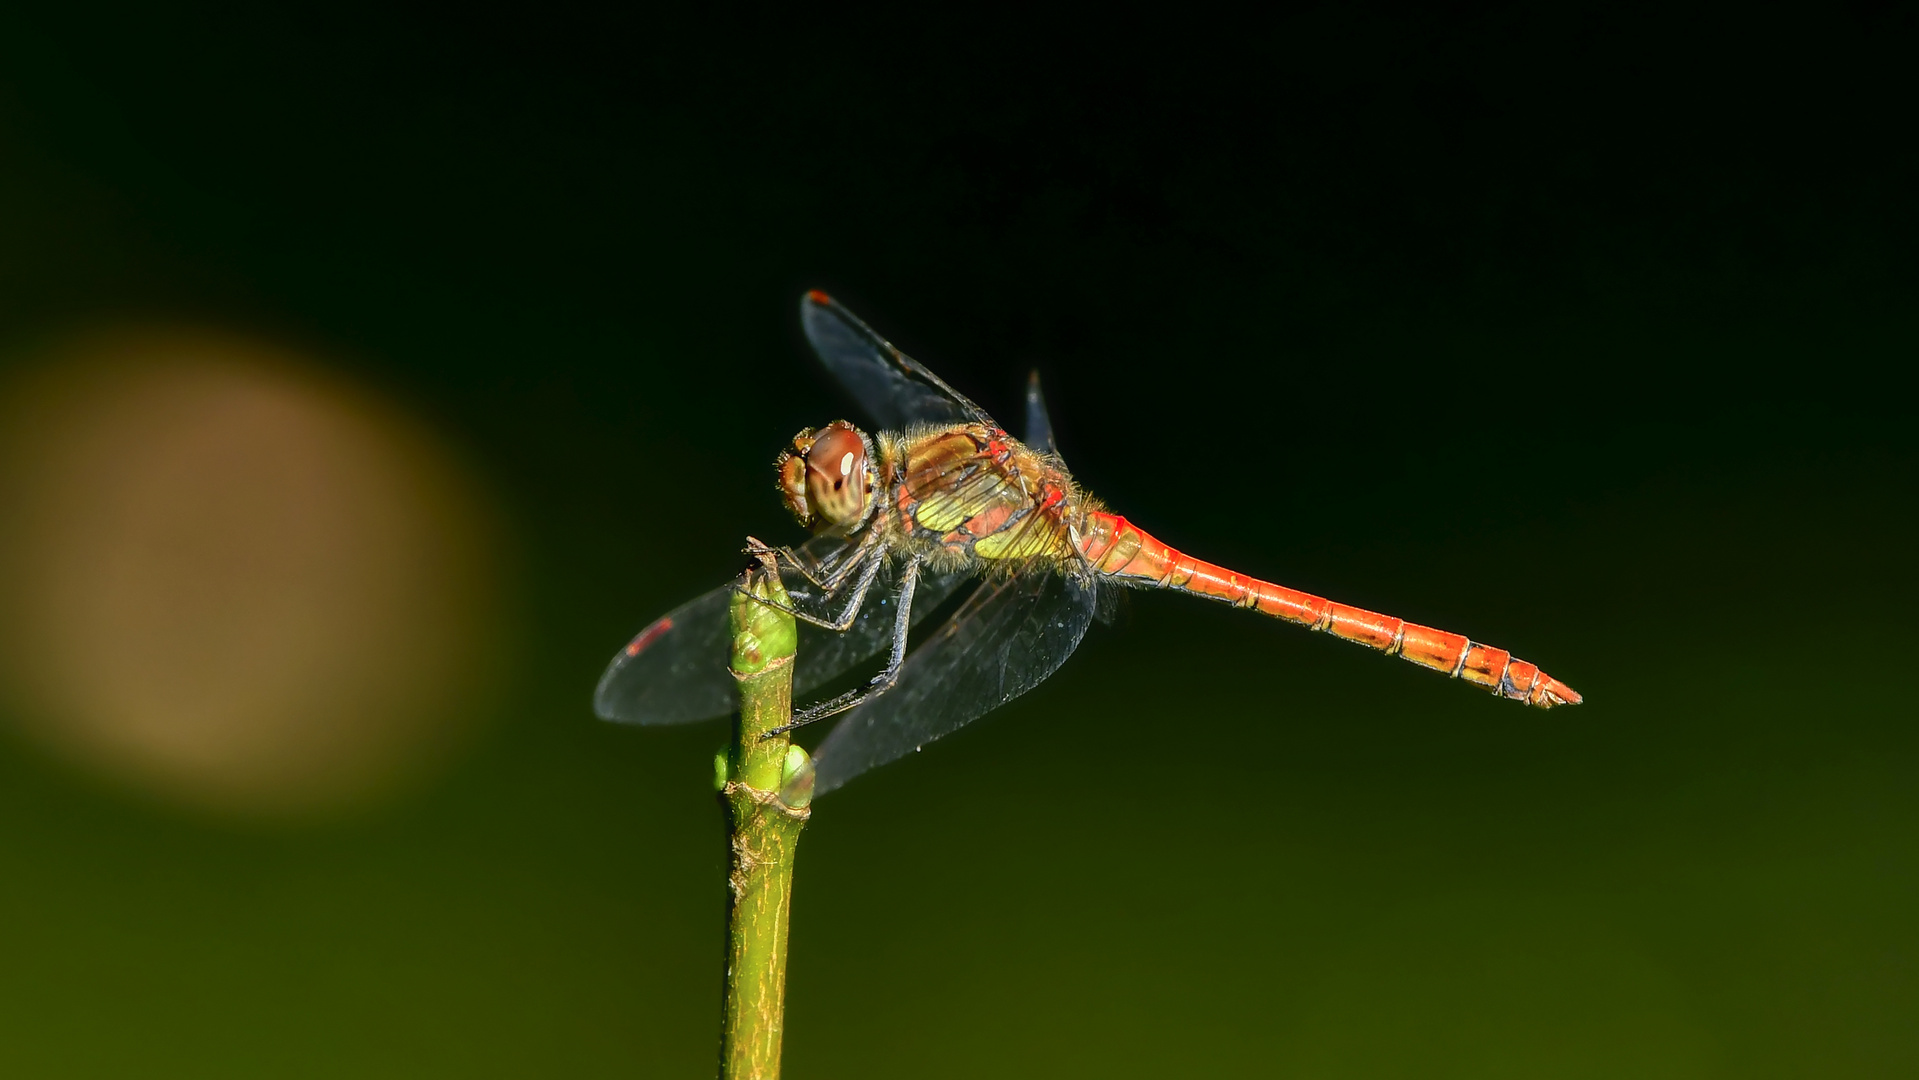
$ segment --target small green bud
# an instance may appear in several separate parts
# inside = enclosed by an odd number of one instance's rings
[[[781,783],[781,800],[796,810],[805,807],[810,803],[813,791],[813,772],[811,759],[804,749],[795,745],[788,748],[783,764]]]
[[[723,791],[729,781],[729,764],[727,751],[723,749],[716,753],[713,760],[714,770],[714,786],[716,791]]]
[[[807,752],[801,747],[797,745],[790,745],[787,749],[784,759],[781,780],[782,786],[789,782],[802,770],[810,766],[810,758]]]

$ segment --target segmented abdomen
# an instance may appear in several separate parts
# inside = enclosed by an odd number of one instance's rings
[[[1121,516],[1096,511],[1086,514],[1078,542],[1080,552],[1100,574],[1116,579],[1143,582],[1228,602],[1366,646],[1483,687],[1498,695],[1542,708],[1582,702],[1581,695],[1528,662],[1514,658],[1508,651],[1473,642],[1464,636],[1408,622],[1246,576],[1181,553],[1134,526]]]

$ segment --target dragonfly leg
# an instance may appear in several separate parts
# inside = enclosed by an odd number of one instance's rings
[[[779,562],[797,572],[811,585],[827,596],[837,593],[851,573],[861,566],[864,558],[870,554],[873,546],[869,536],[858,544],[840,547],[822,559],[817,559],[798,548],[783,546],[775,548],[751,539],[745,553],[756,556],[771,555]]]
[[[841,634],[851,627],[878,572],[884,563],[883,555],[876,551],[863,565],[837,615],[826,617],[815,615],[791,605],[782,603],[747,592],[737,583],[734,590],[743,592],[757,603],[783,611],[804,622]]]
[[[790,566],[813,586],[824,591],[830,591],[820,575],[824,570],[818,563],[808,564],[813,562],[794,547],[782,547],[774,550],[777,558],[786,565]]]
[[[920,559],[914,558],[909,560],[903,569],[897,593],[897,603],[892,640],[887,666],[864,687],[855,689],[796,712],[790,723],[766,732],[768,736],[781,734],[849,710],[874,699],[894,686],[904,663],[911,622],[911,609],[920,569]]]
[[[871,557],[874,553],[873,545],[864,543],[858,550],[858,557],[848,559],[841,565],[826,572],[825,576],[818,584],[826,595],[832,595],[838,592],[863,565],[862,560]]]
[[[790,567],[816,587],[825,588],[819,575],[822,568],[820,563],[796,548],[783,545],[775,548],[749,536],[747,546],[742,550],[746,555],[757,557],[772,555],[777,563]]]

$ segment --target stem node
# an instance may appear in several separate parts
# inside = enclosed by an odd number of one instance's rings
[[[782,733],[772,734],[790,720],[793,661],[798,632],[791,615],[761,600],[788,604],[773,555],[749,537],[749,549],[761,549],[729,607],[733,639],[731,667],[739,686],[741,706],[720,796],[729,814],[730,846],[728,955],[721,1065],[724,1080],[773,1080],[778,1076],[783,1025],[785,957],[795,847],[811,809],[782,803],[779,792],[805,754]]]

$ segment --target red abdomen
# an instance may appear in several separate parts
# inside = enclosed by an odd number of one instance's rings
[[[1086,514],[1078,549],[1099,574],[1115,581],[1168,588],[1231,603],[1366,646],[1483,687],[1498,695],[1542,708],[1582,702],[1582,696],[1529,663],[1512,657],[1507,651],[1476,643],[1463,636],[1408,622],[1256,579],[1194,558],[1169,547],[1120,516],[1101,511]]]

